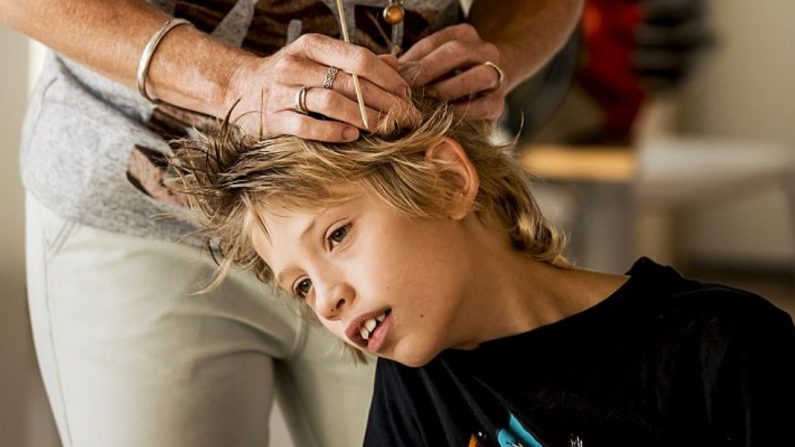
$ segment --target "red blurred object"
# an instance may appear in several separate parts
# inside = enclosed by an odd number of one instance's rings
[[[638,1],[626,0],[588,0],[585,4],[581,26],[582,26],[585,54],[584,66],[578,75],[580,85],[599,103],[605,114],[605,137],[612,140],[627,140],[645,95],[641,87],[640,79],[633,66],[631,58],[636,44],[634,35],[641,20],[640,5]]]

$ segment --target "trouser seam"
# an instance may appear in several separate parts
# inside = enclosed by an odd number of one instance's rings
[[[70,220],[66,220],[63,225],[59,228],[58,232],[53,239],[51,244],[49,243],[46,251],[49,255],[53,255],[60,251],[62,246],[65,244],[69,236],[76,227],[76,223]]]
[[[42,260],[44,261],[43,272],[43,282],[44,302],[47,314],[48,328],[49,326],[48,336],[53,358],[57,391],[60,400],[61,414],[63,419],[64,433],[66,437],[67,447],[73,446],[72,438],[69,420],[63,388],[60,368],[54,334],[55,331],[50,304],[50,296],[49,291],[50,287],[48,273],[48,253],[49,249],[43,229],[42,224],[41,208],[37,205],[37,219],[39,223],[39,236],[44,243],[42,246]],[[56,239],[62,235],[65,224],[56,237]]]

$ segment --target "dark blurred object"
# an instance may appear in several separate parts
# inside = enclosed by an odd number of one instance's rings
[[[636,45],[632,58],[633,65],[640,77],[644,88],[651,92],[675,88],[690,72],[702,50],[712,43],[712,36],[706,24],[706,9],[704,0],[644,0],[640,2],[641,14],[641,21],[634,34]]]
[[[508,98],[506,126],[513,134],[520,133],[521,140],[563,144],[625,144],[629,142],[633,125],[644,101],[650,95],[675,90],[691,71],[702,50],[711,42],[711,35],[706,24],[705,2],[701,0],[587,0],[579,29],[549,65],[530,80],[516,89]]]

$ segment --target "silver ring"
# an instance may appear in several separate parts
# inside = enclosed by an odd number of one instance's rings
[[[305,115],[310,113],[306,105],[306,94],[309,87],[303,85],[298,91],[295,98],[295,103],[294,107],[297,112]]]
[[[489,92],[498,90],[502,85],[505,78],[505,73],[500,67],[490,61],[486,61],[481,64],[490,67],[496,71],[498,77],[496,85],[486,90]]]
[[[333,84],[339,71],[337,67],[329,66],[328,70],[326,73],[325,79],[323,84],[323,88],[329,89],[333,89]]]

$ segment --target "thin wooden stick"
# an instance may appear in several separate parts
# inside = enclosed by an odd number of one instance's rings
[[[362,120],[366,129],[369,129],[369,124],[367,118],[365,106],[357,75],[352,73],[352,79]],[[345,42],[350,43],[346,20],[342,0],[337,0],[336,2],[339,16],[339,20],[342,34]]]

